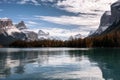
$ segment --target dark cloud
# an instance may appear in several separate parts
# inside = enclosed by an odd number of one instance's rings
[[[92,10],[90,11],[99,12],[103,12],[103,10]]]
[[[99,14],[93,13],[77,13],[80,15],[90,15],[97,16]]]

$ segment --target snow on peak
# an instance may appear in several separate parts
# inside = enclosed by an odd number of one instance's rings
[[[4,18],[0,18],[0,32],[6,33],[7,35],[11,35],[12,37],[13,33],[21,33],[21,31],[19,30],[13,25],[12,20],[6,17]]]
[[[11,35],[16,32],[19,33],[20,33],[22,32],[15,27],[16,26],[11,26],[11,28],[7,29],[6,28],[6,33],[9,35]]]
[[[48,33],[43,32],[45,31],[39,30],[38,34],[38,38],[41,39],[48,39],[49,37],[49,33]]]
[[[43,35],[48,36],[50,34],[48,33],[43,32],[45,31],[40,30],[39,29],[38,35]]]
[[[11,20],[9,18],[5,17],[4,18],[0,18],[1,21],[6,21]]]

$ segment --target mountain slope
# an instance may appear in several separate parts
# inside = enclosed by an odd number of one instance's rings
[[[111,11],[110,12],[106,11],[101,18],[101,22],[99,27],[93,34],[88,36],[89,37],[93,37],[102,35],[113,32],[118,31],[120,31],[120,1],[118,1],[114,3],[111,5]]]

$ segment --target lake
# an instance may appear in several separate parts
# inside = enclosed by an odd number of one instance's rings
[[[99,49],[89,48],[0,48],[0,80],[120,80],[120,49],[118,48],[103,48]]]

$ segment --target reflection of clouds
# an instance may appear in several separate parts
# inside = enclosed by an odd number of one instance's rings
[[[18,66],[19,66],[20,62],[19,60],[12,60],[9,58],[7,58],[6,61],[6,65],[4,66],[11,68]]]
[[[103,76],[102,78],[102,73],[99,67],[94,67],[92,68],[88,69],[90,70],[77,71],[69,72],[59,73],[48,77],[52,77],[54,79],[63,79],[61,78],[68,79],[74,79],[87,80],[104,80]]]
[[[75,58],[71,59],[69,59],[65,60],[66,63],[61,64],[62,66],[62,68],[65,68],[69,70],[68,71],[64,70],[64,69],[63,70],[59,69],[58,69],[57,73],[56,73],[52,75],[48,75],[48,77],[55,79],[73,79],[88,80],[104,80],[103,77],[101,69],[97,66],[93,65],[94,64],[96,63],[91,63],[87,57],[83,56],[81,56],[81,61],[77,62],[76,63]],[[64,60],[62,57],[60,61],[58,60],[57,63],[58,63],[61,62],[59,63],[63,62]],[[64,64],[68,63],[69,66],[68,66]],[[72,68],[67,68],[67,67],[71,67]],[[59,58],[55,59],[57,60]],[[63,61],[61,61],[62,59]]]
[[[17,49],[13,48],[1,48],[0,53],[1,51],[2,56],[1,54],[0,61],[0,78],[7,77],[9,75],[17,73],[24,73],[24,65],[29,64],[27,63],[31,63],[36,60],[37,56],[37,53],[35,53],[31,51],[29,52],[30,51],[26,52],[20,50],[22,49],[15,48]]]
[[[0,48],[0,52],[11,53],[17,52],[26,51],[26,53],[29,53],[27,51],[29,51],[30,54],[31,50],[34,54],[33,50],[34,51],[38,52],[41,51],[45,51],[43,52],[47,51],[45,52],[50,51],[66,51],[71,50],[69,51],[76,50],[89,50],[89,48]]]
[[[52,52],[47,53],[49,54],[47,55],[39,55],[38,59],[35,63],[26,65],[25,68],[26,66],[26,73],[32,74],[33,73],[39,73],[47,77],[47,78],[54,79],[73,79],[88,80],[104,80],[103,77],[101,69],[96,65],[98,63],[94,63],[90,62],[89,58],[85,56],[80,56],[78,61],[77,59],[76,61],[76,57],[75,56],[71,58],[68,54],[68,52],[62,52],[64,51],[58,52],[61,54],[59,55],[48,55],[50,54],[52,54]]]
[[[9,75],[13,76],[17,73],[21,79],[25,77],[28,78],[33,78],[37,77],[40,78],[56,79],[73,79],[90,80],[104,80],[102,76],[102,72],[100,68],[96,65],[98,63],[94,63],[89,60],[89,58],[82,53],[82,54],[80,52],[78,53],[82,55],[77,55],[71,57],[69,50],[74,51],[70,53],[77,54],[75,51],[78,50],[90,50],[82,48],[84,49],[75,48],[77,49],[71,48],[73,49],[67,48],[63,49],[63,48],[43,48],[41,49],[33,49],[33,51],[29,49],[20,49],[24,52],[15,53],[17,52],[13,53],[14,52],[8,53],[10,54],[5,56],[7,56],[5,60],[6,62],[3,64],[6,66],[2,66],[5,68],[6,67],[11,69],[11,74]],[[26,50],[28,51],[23,51]],[[56,51],[54,50],[56,49]],[[21,74],[22,72],[22,76]],[[44,79],[40,79],[42,80]]]

